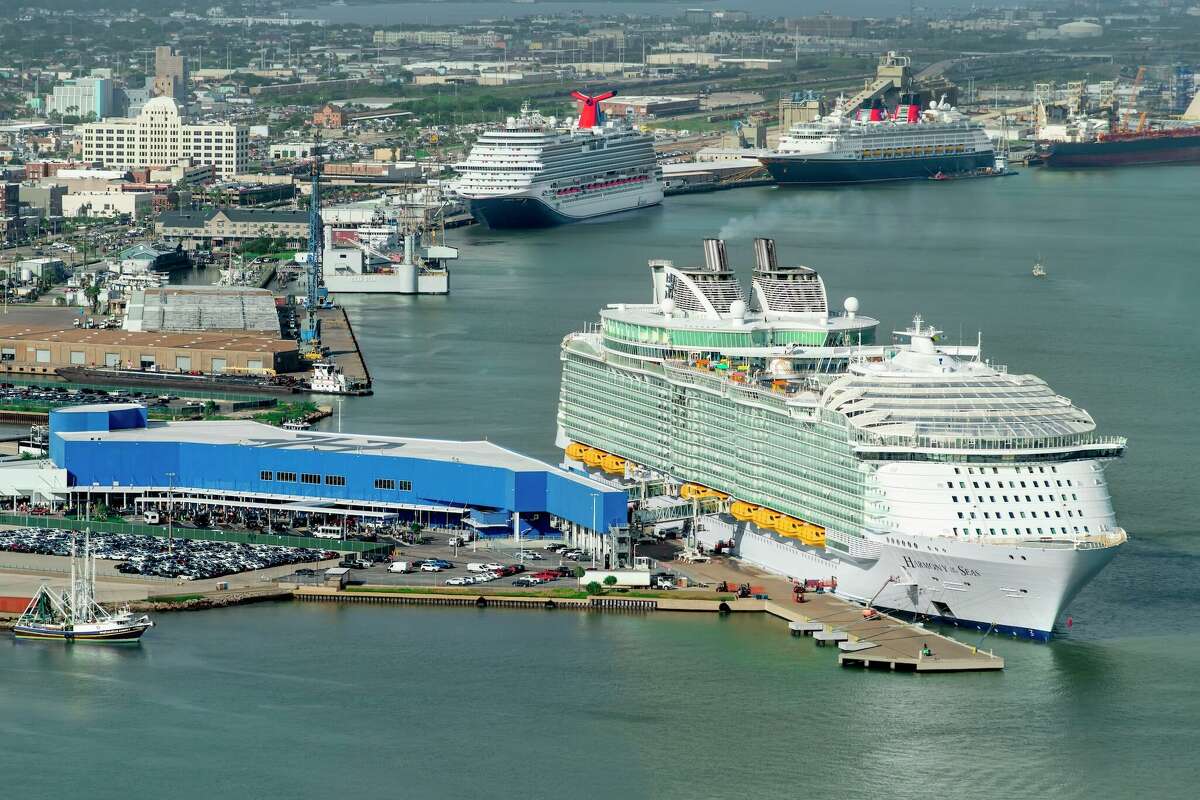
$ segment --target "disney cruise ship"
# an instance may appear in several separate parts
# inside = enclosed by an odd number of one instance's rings
[[[922,179],[938,175],[949,176],[991,168],[996,164],[994,146],[981,125],[971,122],[944,101],[931,103],[927,109],[921,110],[916,94],[906,94],[890,113],[878,97],[851,117],[843,106],[817,120],[795,124],[780,140],[776,149],[759,158],[778,184],[832,184]]]
[[[600,312],[600,326],[563,340],[558,439],[572,468],[598,467],[625,486],[655,480],[677,488],[681,497],[707,498],[720,514],[700,520],[700,539],[711,547],[721,541],[736,557],[798,580],[820,580],[847,598],[923,618],[1045,640],[1073,597],[1108,563],[1127,536],[1116,521],[1105,481],[1104,464],[1124,454],[1125,438],[1099,435],[1092,417],[1037,377],[984,361],[977,346],[946,346],[919,316],[890,343],[876,341],[878,321],[860,314],[857,298],[846,298],[841,311],[830,309],[823,280],[812,268],[778,265],[772,240],[758,239],[750,298],[726,263],[723,241],[705,240],[705,266],[685,267],[652,260],[653,303],[611,305]]]
[[[663,197],[661,169],[657,164],[652,138],[622,124],[605,120],[599,103],[614,95],[614,91],[591,97],[575,91],[572,96],[582,104],[578,120],[569,128],[524,106],[519,117],[510,117],[502,128],[482,133],[465,160],[454,166],[460,177],[451,185],[454,192],[464,199],[476,220],[492,228],[543,227],[659,204]]]

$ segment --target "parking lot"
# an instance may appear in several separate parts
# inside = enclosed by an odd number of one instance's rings
[[[591,562],[561,558],[551,547],[562,545],[552,540],[528,542],[519,547],[509,540],[474,542],[458,548],[447,545],[448,535],[434,535],[434,540],[427,544],[403,547],[392,561],[413,563],[419,561],[440,560],[454,565],[435,572],[422,570],[419,566],[407,573],[388,572],[388,563],[377,564],[367,569],[354,569],[350,578],[366,583],[385,585],[446,586],[448,581],[472,579],[476,581],[462,585],[514,589],[512,581],[531,576],[536,573],[564,567],[573,570],[577,566],[587,566]],[[502,567],[524,567],[523,571],[507,575],[501,574],[491,580],[480,580],[486,571],[469,569],[468,564],[495,565]],[[577,580],[571,575],[543,581],[537,588],[555,587],[576,588]],[[497,574],[501,570],[489,570]]]
[[[440,532],[424,535],[422,544],[399,546],[393,558],[374,563],[368,568],[355,567],[345,576],[351,581],[377,585],[486,587],[509,590],[516,589],[577,588],[574,568],[590,566],[590,560],[580,553],[580,560],[561,557],[556,550],[565,546],[554,540],[536,540],[515,544],[510,539],[477,541],[456,548],[447,543],[451,533]],[[540,572],[547,572],[558,569],[562,573],[551,577],[547,575],[532,586],[520,585]],[[406,561],[410,568],[409,572],[389,572],[389,564]],[[297,583],[321,582],[321,575],[296,575]],[[422,569],[421,565],[428,561],[444,562],[436,571]],[[349,555],[345,561],[356,560],[355,556]],[[522,581],[514,586],[513,580]]]

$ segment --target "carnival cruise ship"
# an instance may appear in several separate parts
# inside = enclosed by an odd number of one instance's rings
[[[652,138],[621,123],[604,120],[599,103],[616,93],[589,96],[576,92],[571,95],[581,103],[580,117],[569,127],[524,105],[519,116],[509,118],[502,128],[482,133],[465,160],[454,166],[460,177],[451,185],[454,192],[464,199],[476,220],[492,228],[542,227],[577,221],[658,204],[663,198],[661,168],[657,165]]]
[[[1109,562],[1127,535],[1116,523],[1103,466],[1124,453],[1125,438],[1099,435],[1092,417],[1035,375],[1017,373],[983,359],[978,346],[950,346],[919,316],[891,342],[877,341],[878,321],[860,314],[857,298],[845,298],[842,312],[830,308],[823,279],[812,268],[778,265],[772,240],[759,239],[750,297],[726,262],[723,241],[706,239],[704,267],[679,267],[668,261],[651,261],[653,303],[609,305],[594,328],[563,340],[558,439],[572,468],[600,470],[629,487],[655,480],[687,497],[706,498],[715,515],[700,522],[709,547],[721,541],[740,559],[797,580],[824,580],[842,596],[914,616],[1045,640],[1073,597]]]
[[[928,108],[921,110],[916,94],[906,94],[893,111],[885,110],[882,99],[876,98],[852,115],[841,105],[830,114],[813,121],[795,124],[780,140],[776,149],[761,157],[760,161],[778,184],[833,184],[921,179],[938,175],[949,176],[994,168],[995,148],[981,125],[971,122],[944,101],[930,103]]]

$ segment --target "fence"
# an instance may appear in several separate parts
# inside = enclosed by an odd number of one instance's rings
[[[282,546],[346,552],[366,553],[390,549],[391,544],[350,540],[332,540],[309,537],[218,530],[160,526],[120,522],[114,522],[0,513],[0,524],[20,527],[82,531],[85,527],[95,534],[124,534],[179,539],[228,542],[232,543]]]

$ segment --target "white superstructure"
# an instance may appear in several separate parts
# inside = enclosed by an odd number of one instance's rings
[[[903,612],[1045,639],[1070,600],[1111,558],[1126,536],[1115,520],[1102,465],[1124,453],[1124,438],[1097,435],[1092,417],[1034,375],[1018,374],[982,359],[977,346],[947,347],[919,316],[889,344],[875,344],[877,321],[860,315],[856,298],[847,298],[842,312],[830,310],[823,281],[811,268],[777,266],[772,241],[756,240],[758,264],[749,296],[725,264],[723,242],[706,241],[707,266],[689,269],[653,260],[654,303],[606,307],[597,330],[569,335],[564,341],[558,434],[570,460],[643,480],[665,480],[720,505],[733,520],[736,555],[791,578],[832,580],[841,595]]]
[[[552,117],[546,117],[524,106],[519,116],[508,118],[503,127],[482,133],[465,160],[455,165],[459,175],[450,188],[467,202],[474,217],[492,227],[524,227],[565,223],[656,204],[663,198],[661,171],[656,161],[652,137],[617,122],[604,121],[596,111],[590,120],[580,120],[569,126]]]
[[[884,108],[881,100],[852,114],[840,105],[833,113],[812,121],[798,123],[781,137],[776,148],[760,159],[779,183],[845,183],[911,179],[978,170],[993,166],[995,153],[993,144],[982,126],[971,121],[944,101],[932,102],[924,109],[919,107],[917,95],[906,95],[891,112]]]

